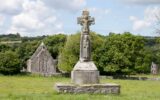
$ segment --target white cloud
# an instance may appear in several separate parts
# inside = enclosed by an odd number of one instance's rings
[[[144,19],[148,21],[153,22],[157,21],[157,17],[159,17],[160,15],[160,7],[155,7],[157,6],[153,7],[147,7],[144,13],[145,17],[144,15]]]
[[[132,21],[136,21],[138,19],[134,16],[130,16],[129,19]]]
[[[5,20],[4,16],[1,16],[0,14],[0,25],[1,27],[4,23],[4,19]]]
[[[36,1],[32,1],[26,0],[23,4],[23,11],[19,14],[12,17],[12,22],[10,27],[8,31],[6,32],[11,33],[16,33],[18,32],[23,34],[21,35],[32,35],[32,36],[52,33],[57,31],[62,28],[62,24],[58,24],[61,23],[57,21],[57,17],[54,15],[56,15],[54,10],[52,9],[47,8],[42,1],[38,0]],[[30,33],[34,33],[35,34],[30,34]],[[58,25],[60,26],[57,26]]]
[[[16,33],[18,32],[22,34],[20,35],[30,35],[34,36],[38,35],[51,34],[59,32],[63,32],[65,30],[62,30],[63,26],[64,26],[62,22],[59,17],[58,17],[61,12],[61,11],[65,11],[75,13],[75,11],[77,11],[83,8],[86,4],[86,0],[0,0],[0,27],[4,27],[0,29],[0,35],[2,32],[7,34],[8,33]],[[4,25],[6,26],[1,26]]]
[[[104,18],[104,16],[109,14],[110,12],[111,14],[111,10],[106,8],[98,8],[92,7],[94,8],[88,8],[88,9],[90,12],[96,19],[100,19]]]
[[[92,7],[94,8],[89,8],[89,11],[92,13],[94,13],[98,15],[101,14],[106,14],[110,13],[110,10],[108,9],[98,8]]]
[[[43,1],[47,4],[46,5],[51,7],[55,9],[59,9],[69,11],[74,12],[78,10],[79,10],[86,5],[86,0],[45,0]]]
[[[130,16],[130,20],[133,21],[133,30],[136,31],[137,31],[150,26],[152,24],[149,22],[144,20],[140,20],[137,18],[133,16]]]
[[[127,3],[130,3],[130,4],[142,4],[143,5],[143,4],[160,4],[160,0],[121,0],[122,1]],[[120,0],[119,0],[120,1]]]
[[[63,23],[58,23],[54,26],[58,29],[62,29],[63,25]]]
[[[4,14],[11,15],[16,14],[20,12],[22,7],[22,4],[24,0],[0,0],[0,12]]]
[[[142,19],[140,19],[134,16],[130,16],[129,18],[133,23],[133,30],[136,31],[151,27],[151,26],[155,25],[154,24],[157,20],[156,14],[157,15],[159,15],[160,13],[160,8],[158,7],[150,7],[146,8],[146,10],[144,12],[144,18]]]

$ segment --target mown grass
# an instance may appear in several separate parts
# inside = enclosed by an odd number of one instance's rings
[[[70,82],[70,78],[58,77],[52,77],[32,76],[0,76],[0,100],[160,100],[160,81],[148,81],[128,80],[118,80],[104,79],[100,81],[103,83],[108,83],[106,82],[112,83],[116,83],[121,85],[121,94],[119,95],[104,95],[96,94],[98,95],[92,94],[61,94],[57,93],[54,89],[54,84],[57,82],[62,82],[67,83],[65,82]]]
[[[141,77],[154,78],[160,78],[160,77],[159,73],[158,75],[144,74],[141,74],[137,75],[129,75],[132,77]]]

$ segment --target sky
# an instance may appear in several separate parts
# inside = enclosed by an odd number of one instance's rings
[[[91,30],[103,35],[107,35],[111,32],[120,33],[126,32],[130,32],[136,35],[149,36],[156,36],[160,35],[155,32],[158,25],[157,22],[158,22],[157,17],[160,13],[160,0],[0,0],[0,34],[19,33],[23,36],[34,36],[51,35],[61,33],[69,34],[73,34],[81,30],[81,26],[77,24],[77,17],[81,16],[83,10],[86,9],[90,11],[90,16],[95,18],[95,25],[90,26]]]

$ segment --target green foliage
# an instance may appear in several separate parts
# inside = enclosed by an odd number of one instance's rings
[[[40,41],[35,40],[33,41],[27,41],[22,43],[17,49],[18,55],[21,60],[21,67],[25,67],[26,69],[27,65],[26,67],[26,62],[33,54],[39,45],[40,43]]]
[[[59,56],[58,61],[59,62],[58,65],[61,71],[62,70],[66,72],[70,72],[71,71],[78,60],[79,58],[80,40],[80,33],[76,33],[78,34],[71,35],[67,37],[67,40],[65,45]],[[93,32],[91,32],[91,42],[92,54],[94,54],[95,50],[103,44],[103,37]]]
[[[47,37],[48,36],[43,36],[45,35],[41,36],[31,37],[21,37],[22,42],[35,41],[40,41]]]
[[[70,72],[71,71],[73,67],[76,63],[78,61],[79,55],[80,39],[80,33],[76,33],[78,34],[68,36],[67,39],[66,43],[63,49],[60,53],[59,57],[58,58],[58,65],[61,71],[62,70],[66,72]]]
[[[57,34],[57,35],[48,36],[36,37],[23,37],[23,41],[21,45],[20,43],[20,46],[16,49],[18,53],[21,60],[21,66],[23,67],[27,67],[26,64],[26,62],[33,54],[42,41],[44,41],[46,46],[47,46],[50,53],[52,54],[53,58],[56,58],[59,53],[59,52],[63,46],[66,39],[66,35],[61,34]]]
[[[54,35],[46,37],[44,40],[45,45],[49,48],[48,49],[51,54],[53,58],[57,58],[59,53],[63,47],[65,42],[66,42],[66,35],[62,34],[56,34],[58,35]]]
[[[21,40],[21,37],[19,33],[15,34],[10,34],[4,35],[6,34],[2,35],[4,34],[0,35],[0,41],[16,41]]]
[[[147,68],[147,72],[150,63],[151,57],[150,55],[145,54],[146,52],[144,48],[145,44],[145,39],[141,36],[136,36],[132,35],[129,33],[119,34],[115,34],[113,33],[106,37],[104,44],[100,48],[96,50],[95,55],[96,53],[96,57],[93,57],[95,61],[97,61],[96,65],[97,65],[101,72],[106,72],[114,74],[114,73],[118,74],[119,73],[128,74],[136,72],[140,72],[142,73],[146,72],[145,68],[146,69]]]
[[[0,73],[5,74],[15,74],[20,72],[20,61],[17,54],[15,52],[11,51],[6,51],[4,52],[0,52]]]
[[[0,44],[0,52],[3,52],[10,49],[12,48],[9,46],[4,44]]]
[[[95,63],[102,74],[115,74],[121,74],[142,73],[146,73],[150,72],[150,66],[152,61],[158,64],[160,64],[160,38],[156,37],[149,37],[135,36],[129,33],[119,34],[110,33],[110,35],[109,36],[105,36],[94,33],[96,32],[91,32],[91,43],[92,55],[92,59]],[[66,72],[70,72],[79,58],[80,38],[80,33],[74,34],[75,35],[70,35],[58,34],[50,36],[25,37],[22,37],[17,33],[18,34],[0,35],[0,53],[5,53],[3,52],[11,51],[15,53],[20,59],[20,66],[22,67],[26,67],[26,62],[35,51],[39,45],[43,40],[46,45],[53,58],[58,58],[58,65],[60,69]],[[16,43],[13,41],[22,41],[22,43]],[[9,41],[12,43],[8,43],[4,41]]]
[[[154,40],[156,41],[155,45],[151,46],[150,49],[152,56],[152,61],[155,63],[160,65],[160,37],[158,37]]]

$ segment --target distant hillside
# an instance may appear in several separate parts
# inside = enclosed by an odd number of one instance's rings
[[[2,44],[19,43],[27,41],[40,40],[42,40],[46,37],[48,37],[44,35],[44,36],[30,37],[21,37],[19,33],[16,34],[4,34],[0,35],[0,43]],[[159,37],[145,36],[144,37],[146,40],[146,46],[154,46],[156,43],[156,39]]]
[[[19,33],[15,34],[9,34],[5,35],[5,34],[0,35],[0,41],[21,41],[21,37]]]
[[[0,44],[17,44],[22,43],[22,41],[1,41]]]
[[[10,43],[8,44],[12,43],[10,44],[15,43],[20,43],[26,41],[40,40],[44,39],[46,36],[42,36],[32,37],[21,37],[19,33],[15,34],[4,34],[0,35],[0,43],[2,44],[6,44]]]

